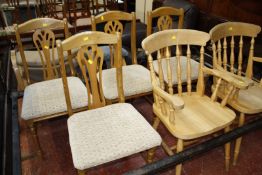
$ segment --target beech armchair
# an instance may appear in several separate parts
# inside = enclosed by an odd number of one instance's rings
[[[256,25],[252,24],[237,22],[227,22],[225,23],[219,24],[210,30],[210,34],[211,38],[213,53],[213,68],[223,71],[228,74],[228,75],[245,82],[250,85],[248,89],[240,90],[237,91],[235,96],[234,96],[228,100],[228,104],[240,113],[238,124],[239,127],[244,125],[245,119],[246,114],[257,114],[262,112],[262,81],[258,80],[253,77],[253,62],[262,62],[262,58],[256,57],[254,55],[254,49],[255,39],[258,34],[261,30],[261,27]],[[242,137],[241,137],[236,140],[234,155],[234,159],[233,164],[236,165],[239,153]],[[228,86],[226,82],[221,82],[225,84],[218,91],[218,96],[223,99],[228,90]],[[218,83],[215,78],[213,88]],[[244,51],[248,51],[246,55]]]
[[[156,116],[153,127],[156,129],[161,121],[168,130],[177,140],[176,146],[169,147],[163,140],[162,145],[164,149],[169,155],[173,155],[175,148],[177,153],[183,150],[185,145],[194,139],[200,138],[216,132],[220,130],[227,132],[230,130],[230,125],[235,118],[235,113],[226,106],[229,97],[238,89],[247,88],[248,85],[244,83],[239,83],[237,80],[218,70],[210,69],[204,66],[204,47],[209,39],[208,33],[193,30],[181,29],[174,30],[172,29],[154,33],[142,41],[142,46],[148,56],[148,60],[150,69],[154,98],[153,111]],[[230,90],[219,104],[216,100],[219,84],[217,85],[215,90],[210,97],[205,94],[204,74],[209,74],[218,77],[219,81],[227,81],[230,85]],[[191,77],[192,61],[191,49],[192,45],[200,46],[200,59],[196,91],[193,91],[191,85],[192,81]],[[170,46],[176,46],[176,77],[178,81],[177,88],[174,90],[172,82],[174,78],[171,72],[172,67],[170,63],[172,56],[170,52]],[[230,150],[230,143],[225,143],[225,160],[226,170],[229,170]],[[183,58],[186,63],[185,71],[187,80],[184,92],[182,86],[182,78],[183,68],[181,64]],[[153,55],[156,55],[159,69],[158,79],[156,76],[153,65]],[[180,56],[182,45],[185,46],[187,57],[182,57]],[[176,174],[180,175],[182,166],[181,164],[176,166]],[[164,73],[166,73],[168,87],[165,89]],[[167,71],[163,72],[163,66],[166,66]],[[166,64],[163,64],[163,58],[164,56]],[[164,50],[165,55],[160,53]]]
[[[132,105],[125,103],[119,103],[107,106],[105,106],[106,102],[104,96],[102,85],[103,81],[103,73],[102,68],[104,55],[100,45],[111,45],[114,49],[114,57],[117,69],[121,71],[121,49],[121,36],[119,34],[109,34],[101,32],[92,32],[83,32],[73,36],[63,41],[57,41],[60,57],[61,55],[61,64],[64,65],[62,57],[63,59],[63,52],[76,47],[80,48],[77,55],[77,62],[80,68],[81,76],[86,85],[86,90],[88,94],[88,111],[78,113],[70,112],[70,117],[67,122],[68,124],[69,140],[74,166],[78,171],[78,175],[84,175],[87,169],[143,151],[148,150],[149,149],[147,161],[151,162],[153,158],[155,147],[160,145],[161,139],[159,135]],[[64,87],[67,99],[68,111],[72,111],[71,96],[68,85],[68,78],[66,78],[65,67],[63,67],[62,71]],[[123,102],[122,97],[119,101]]]

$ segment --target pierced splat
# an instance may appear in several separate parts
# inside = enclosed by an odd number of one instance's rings
[[[168,15],[163,16],[159,17],[157,22],[158,30],[161,31],[169,29],[172,29],[172,18]]]
[[[44,79],[47,80],[53,79],[58,77],[58,68],[56,65],[54,55],[55,36],[53,32],[49,29],[39,29],[35,31],[33,35],[33,40],[36,47],[40,56],[41,61],[44,73]]]
[[[104,31],[107,33],[112,34],[116,34],[116,32],[118,32],[122,34],[123,32],[123,26],[121,22],[117,20],[113,20],[115,21],[111,21],[107,22],[104,28]]]
[[[102,68],[104,56],[102,49],[96,46],[97,45],[94,45],[90,46],[85,46],[81,48],[78,52],[77,57],[77,61],[82,73],[82,75],[86,84],[88,95],[88,104],[89,109],[105,106],[105,101],[102,88]],[[97,75],[98,72],[98,77]],[[98,80],[99,77],[99,82]]]

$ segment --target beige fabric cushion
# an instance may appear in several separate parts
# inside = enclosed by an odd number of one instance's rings
[[[76,26],[86,26],[91,25],[91,18],[80,18],[76,20]]]
[[[32,50],[34,51],[24,51],[26,60],[29,67],[41,67],[42,69],[42,65],[40,56],[37,50]],[[16,52],[16,57],[18,66],[19,65],[23,65],[21,56],[20,52]],[[57,48],[54,48],[54,52],[55,60],[56,64],[59,64],[59,59],[57,51]],[[75,57],[77,53],[78,49],[77,48],[73,48],[71,52],[72,56]],[[67,52],[64,52],[64,60],[67,61],[68,57]]]
[[[75,114],[68,119],[68,123],[69,141],[70,143],[73,161],[75,168],[82,170],[105,163],[121,158],[158,146],[161,144],[161,138],[159,135],[143,117],[132,105],[125,103],[119,103],[117,104],[111,105],[96,109],[78,113]]]
[[[44,116],[58,113],[67,111],[67,109],[64,92],[63,86],[61,77],[58,79],[50,80],[37,83],[30,85],[25,88],[22,107],[21,118],[27,120]],[[87,90],[85,86],[78,77],[68,77],[68,82],[70,97],[73,110],[74,109],[87,106],[88,100],[87,94]]]
[[[181,62],[181,77],[182,83],[187,81],[187,59],[185,56],[181,56],[180,58]],[[172,70],[171,68],[172,74],[172,83],[173,85],[177,84],[177,72],[176,57],[171,57],[170,59],[170,63]],[[192,59],[191,60],[191,80],[195,80],[199,78],[198,77],[199,63],[196,61]],[[166,59],[163,59],[162,62],[162,67],[164,76],[164,80],[167,84],[168,82],[167,75],[167,71],[166,66],[167,68],[167,63]],[[153,63],[154,71],[158,74],[159,69],[157,60],[154,60]]]
[[[123,79],[123,83],[124,95],[126,96],[130,96],[134,95],[148,92],[152,91],[152,88],[150,74],[149,70],[144,67],[140,65],[127,65],[129,66],[124,66],[122,67]],[[109,69],[103,70],[102,75],[102,83],[104,95],[106,99],[110,99],[110,100],[119,98],[118,97],[117,85],[116,74],[116,68],[113,68]]]

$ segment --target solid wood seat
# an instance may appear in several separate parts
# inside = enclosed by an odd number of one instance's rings
[[[182,96],[178,96],[184,101],[184,109],[174,111],[175,121],[175,125],[169,121],[170,119],[164,116],[159,119],[165,124],[165,125],[172,134],[178,138],[185,140],[193,139],[201,137],[213,133],[222,129],[232,123],[235,118],[235,114],[232,110],[225,108],[221,107],[219,103],[215,103],[207,96],[201,96],[196,93],[192,93],[189,97],[186,93],[183,93]],[[154,103],[153,109],[155,114],[156,112],[161,117],[160,112]]]
[[[239,127],[244,125],[245,119],[245,114],[257,114],[262,112],[262,81],[258,82],[259,80],[254,79],[253,74],[253,66],[254,62],[262,63],[262,58],[256,57],[254,55],[254,49],[255,39],[260,31],[261,31],[261,27],[253,24],[244,23],[240,22],[227,22],[225,23],[219,24],[212,28],[209,33],[210,33],[212,45],[213,55],[213,67],[216,69],[227,72],[229,75],[239,80],[249,84],[249,88],[244,90],[239,90],[234,97],[229,98],[228,104],[236,110],[240,112],[238,124]],[[233,164],[236,165],[239,153],[241,142],[242,136],[236,140],[234,158]],[[225,83],[223,88],[218,90],[218,94],[221,99],[225,98],[225,94],[228,90],[227,84]],[[213,87],[217,85],[217,81],[215,78]],[[249,51],[246,53],[243,51]]]
[[[230,125],[235,118],[235,112],[225,106],[229,97],[233,96],[237,90],[247,88],[248,84],[244,82],[240,82],[226,73],[222,71],[210,69],[204,66],[204,47],[209,39],[208,33],[193,30],[181,29],[176,30],[166,30],[155,33],[143,40],[142,46],[148,56],[154,100],[153,109],[154,113],[156,116],[153,126],[157,129],[161,120],[164,125],[177,140],[177,145],[170,147],[163,141],[162,146],[168,155],[173,155],[174,148],[178,152],[182,151],[186,140],[196,139],[216,132],[220,130],[227,132],[230,130]],[[192,81],[191,77],[192,73],[192,67],[191,46],[194,45],[200,46],[200,62],[198,68],[198,76],[197,80],[196,91],[192,88]],[[206,74],[212,75],[218,78],[219,82],[211,96],[211,97],[205,95],[205,88],[204,78]],[[229,90],[226,95],[220,103],[217,102],[217,92],[220,87],[222,80],[228,82],[229,86]],[[230,150],[230,143],[225,143],[225,162],[226,170],[229,170]],[[171,64],[171,60],[172,56],[170,50],[172,46],[176,46],[176,64]],[[177,93],[174,95],[173,82],[175,78],[172,71],[176,65]],[[156,57],[159,69],[157,77],[153,64],[153,57]],[[183,92],[182,83],[182,78],[186,76],[186,92]],[[182,166],[181,164],[176,166],[176,175],[180,175]],[[181,56],[183,45],[187,47],[185,47],[186,58]],[[182,65],[182,59],[186,60],[186,65]],[[165,82],[164,77],[166,76],[167,83]]]

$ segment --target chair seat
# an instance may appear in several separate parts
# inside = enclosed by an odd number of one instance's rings
[[[252,86],[250,87],[246,90],[241,90],[239,91],[239,95],[236,101],[230,101],[229,104],[234,108],[241,112],[249,114],[253,114],[257,113],[262,112],[262,88],[256,85],[257,86]]]
[[[180,58],[181,62],[181,79],[182,83],[185,82],[187,82],[187,59],[185,56],[181,56]],[[176,57],[171,57],[170,60],[170,65],[172,69],[172,83],[173,85],[178,84],[177,79],[177,70],[176,61]],[[198,76],[199,64],[198,62],[192,59],[191,60],[191,80],[197,80]],[[167,67],[167,63],[166,59],[163,59],[162,62],[162,66],[163,70],[164,78],[165,83],[168,83],[167,74],[167,69],[164,69]],[[156,60],[153,61],[154,71],[158,74],[159,69],[158,66],[158,61]]]
[[[88,18],[80,18],[76,20],[76,26],[91,26],[91,18],[90,17]]]
[[[231,124],[235,118],[236,114],[233,111],[226,107],[221,107],[219,103],[215,102],[212,102],[210,98],[206,96],[200,96],[194,93],[190,96],[185,93],[181,97],[184,101],[184,108],[181,110],[176,110],[174,116],[175,114],[175,124],[169,122],[169,118],[165,117],[161,117],[160,119],[174,136],[181,139],[185,140],[198,138],[215,132],[220,130]],[[161,115],[154,104],[153,109],[154,107],[154,112],[161,116]]]
[[[124,66],[122,67],[123,77],[123,84],[124,96],[126,97],[144,93],[152,92],[152,88],[150,74],[149,70],[144,67],[140,65],[127,65],[129,66]],[[105,98],[110,100],[117,99],[118,97],[117,85],[116,74],[116,68],[113,68],[109,69],[103,70],[102,75],[102,85]]]
[[[35,119],[39,117],[47,116],[48,115],[55,114],[67,111],[67,106],[66,104],[62,80],[60,77],[59,79],[55,79],[41,82],[30,85],[25,88],[23,100],[21,116],[24,120]],[[73,109],[81,108],[87,106],[88,102],[87,91],[85,86],[79,78],[73,77],[68,77],[68,82],[70,97]]]
[[[161,137],[132,105],[125,103],[119,103],[103,107],[74,114],[68,120],[69,143],[70,143],[73,161],[75,168],[82,170],[105,163],[121,158],[161,145]]]
[[[32,50],[34,51],[24,51],[26,60],[29,67],[37,67],[42,68],[42,64],[39,54],[37,50]],[[22,66],[23,65],[21,56],[20,52],[17,52],[16,54],[17,64]],[[54,49],[55,63],[58,64],[59,64],[59,58],[57,53],[57,49],[55,47]],[[73,57],[75,57],[78,50],[79,49],[73,49],[71,53]],[[64,52],[64,60],[67,61],[68,57],[66,52]]]

